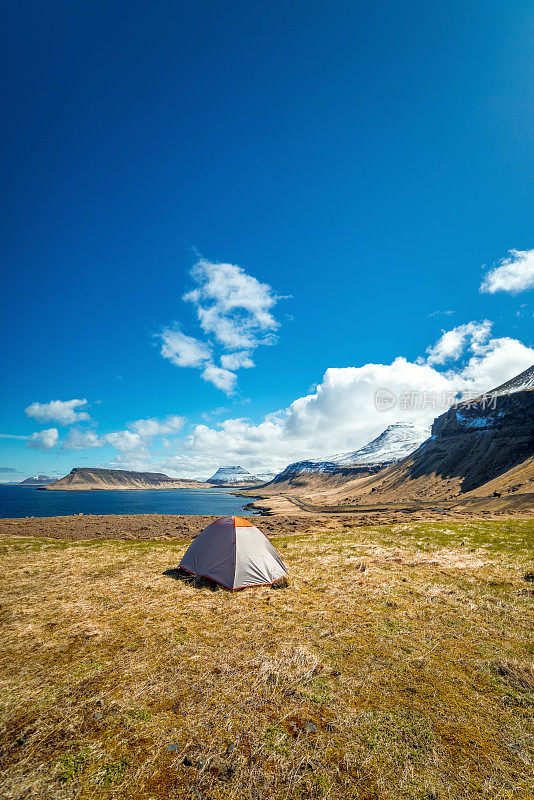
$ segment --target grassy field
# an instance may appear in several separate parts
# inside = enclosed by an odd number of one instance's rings
[[[409,798],[466,798],[533,799],[534,749],[534,624],[533,521],[424,522],[352,528],[346,520],[327,530],[310,520],[309,530],[272,539],[290,569],[290,586],[281,590],[261,588],[234,593],[178,579],[175,570],[188,541],[78,541],[5,535],[1,537],[0,642],[0,798],[162,800],[177,798],[356,798],[363,800]]]

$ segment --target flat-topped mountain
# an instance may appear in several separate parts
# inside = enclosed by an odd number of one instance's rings
[[[103,490],[124,489],[129,490],[183,488],[206,488],[204,483],[199,481],[183,479],[175,479],[161,473],[140,472],[116,469],[96,468],[73,468],[68,475],[43,488],[51,490]]]
[[[212,477],[207,480],[207,483],[218,485],[231,485],[242,484],[261,483],[262,481],[257,477],[253,475],[240,466],[227,466],[225,467],[220,467]]]

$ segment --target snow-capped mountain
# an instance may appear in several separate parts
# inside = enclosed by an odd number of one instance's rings
[[[489,392],[489,396],[498,396],[515,393],[521,391],[528,391],[534,389],[534,365],[528,368],[528,369],[501,385]]]
[[[272,471],[264,471],[258,472],[256,473],[256,477],[260,480],[267,482],[271,481],[275,476],[277,472],[270,470]]]
[[[411,423],[398,422],[388,427],[375,439],[358,450],[336,454],[325,460],[311,460],[296,462],[289,465],[273,479],[273,484],[287,481],[291,482],[300,475],[311,474],[321,474],[340,475],[344,469],[358,469],[365,472],[375,472],[382,467],[395,463],[417,449],[428,437],[430,432],[428,428],[417,426]]]
[[[422,426],[417,426],[412,423],[404,422],[398,422],[389,426],[377,438],[358,450],[334,455],[328,461],[339,466],[347,467],[380,464],[389,464],[400,460],[418,448],[430,435],[430,429]]]
[[[57,480],[57,478],[45,475],[37,474],[39,475],[32,476],[20,482],[19,486],[20,485],[35,486],[39,486],[49,484]]]
[[[344,468],[385,466],[400,460],[418,448],[423,441],[428,438],[430,432],[428,428],[417,426],[411,423],[398,422],[391,425],[376,438],[366,445],[358,450],[335,454],[329,458],[322,460],[310,460],[298,462],[289,465],[280,475],[285,475],[289,472],[322,473],[331,473]]]
[[[252,482],[261,482],[259,478],[251,474],[246,470],[240,466],[227,466],[225,467],[220,467],[212,477],[207,480],[207,483],[218,484],[248,484]]]

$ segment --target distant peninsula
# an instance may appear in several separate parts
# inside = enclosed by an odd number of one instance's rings
[[[45,490],[61,490],[66,491],[89,490],[136,490],[159,489],[207,489],[206,485],[203,481],[184,479],[174,479],[162,473],[143,472],[114,469],[77,467],[72,469],[70,473],[62,478],[41,488]]]
[[[57,478],[45,475],[38,474],[34,476],[29,477],[19,483],[9,484],[12,485],[38,487],[55,482]]]

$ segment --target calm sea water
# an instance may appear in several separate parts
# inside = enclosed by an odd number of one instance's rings
[[[78,514],[144,514],[148,513],[206,515],[237,515],[243,513],[244,507],[250,500],[246,498],[241,498],[216,489],[205,491],[175,490],[105,491],[43,491],[31,487],[7,486],[0,486],[0,518],[59,516]]]

